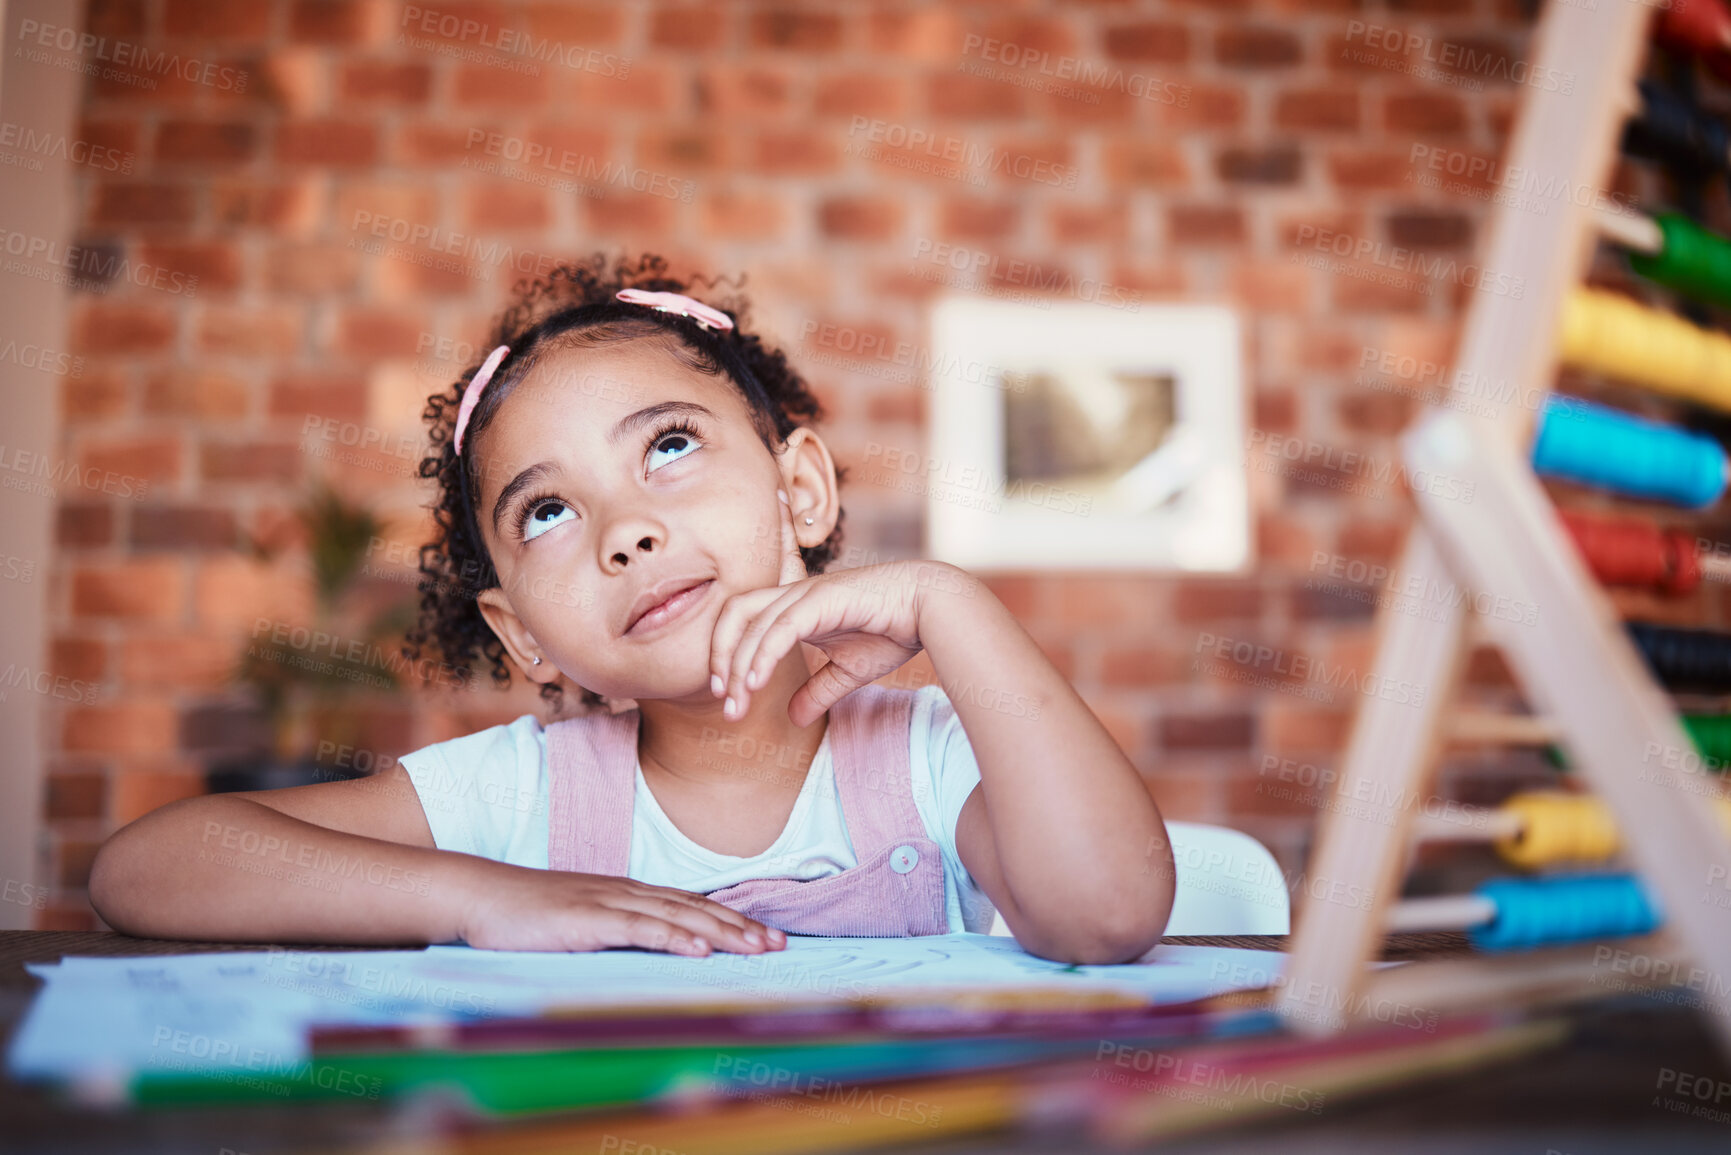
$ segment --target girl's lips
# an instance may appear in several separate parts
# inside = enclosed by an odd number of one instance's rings
[[[703,599],[713,585],[713,578],[674,595],[646,612],[627,632],[627,636],[639,636],[649,633],[677,619]]]

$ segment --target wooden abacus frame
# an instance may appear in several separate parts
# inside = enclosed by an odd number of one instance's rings
[[[1540,721],[1522,723],[1556,735],[1580,776],[1615,812],[1628,861],[1664,914],[1663,930],[1617,946],[1674,963],[1731,969],[1731,916],[1702,901],[1714,866],[1731,867],[1731,846],[1708,809],[1667,785],[1642,780],[1639,771],[1651,749],[1692,749],[1672,702],[1649,674],[1610,600],[1585,567],[1527,459],[1535,416],[1518,404],[1497,406],[1500,416],[1486,416],[1483,397],[1464,409],[1432,408],[1401,437],[1408,471],[1434,471],[1473,483],[1472,499],[1460,502],[1413,488],[1418,512],[1397,571],[1439,583],[1452,582],[1538,607],[1533,625],[1484,616],[1478,626],[1501,649]],[[1371,970],[1403,877],[1414,821],[1412,806],[1395,805],[1385,826],[1338,809],[1324,813],[1307,891],[1346,883],[1370,894],[1362,904],[1308,900],[1296,925],[1288,976],[1275,1001],[1282,1018],[1299,1033],[1321,1034],[1376,1015],[1391,1002],[1440,1012],[1512,1002],[1529,1004],[1580,997],[1609,976],[1590,945]],[[1653,10],[1639,3],[1579,7],[1550,0],[1533,41],[1533,75],[1576,77],[1570,93],[1529,86],[1523,97],[1505,163],[1572,190],[1607,188],[1624,118],[1633,111]],[[1500,204],[1492,212],[1482,268],[1524,280],[1520,298],[1477,293],[1469,306],[1456,361],[1456,382],[1498,380],[1549,385],[1557,371],[1559,322],[1565,296],[1581,282],[1599,235],[1627,236],[1630,217],[1610,218],[1563,195],[1544,216]],[[1338,788],[1344,798],[1418,798],[1431,782],[1468,640],[1467,610],[1449,598],[1437,618],[1380,610],[1374,684],[1404,683],[1427,689],[1421,705],[1368,696],[1356,715]],[[1722,1046],[1731,1055],[1731,999],[1718,998],[1708,1015]]]

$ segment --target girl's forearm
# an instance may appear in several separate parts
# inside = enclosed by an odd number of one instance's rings
[[[1063,676],[998,599],[979,580],[952,566],[957,580],[926,585],[920,620],[920,638],[969,738],[979,764],[988,825],[999,871],[1014,907],[1005,920],[1018,916],[1030,925],[1030,934],[1052,948],[1094,956],[1139,954],[1157,941],[1171,907],[1175,879],[1164,823],[1139,773]]]
[[[117,930],[138,936],[222,941],[422,944],[458,941],[465,909],[488,870],[511,868],[474,856],[411,846],[325,829],[240,797],[212,795],[176,802],[146,815],[113,835],[100,851],[93,866],[89,893],[96,912]]]

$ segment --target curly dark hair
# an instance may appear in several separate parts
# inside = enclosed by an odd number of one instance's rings
[[[669,275],[665,258],[647,253],[633,261],[597,253],[515,286],[515,301],[496,322],[484,349],[506,344],[511,349],[473,411],[465,432],[465,448],[475,446],[506,400],[548,352],[638,340],[657,340],[689,367],[713,376],[726,375],[745,399],[762,443],[773,453],[798,426],[820,422],[825,415],[819,401],[782,353],[745,330],[746,300],[735,291],[724,303],[707,302],[733,316],[737,327],[730,331],[710,330],[689,319],[616,299],[621,288],[686,293],[696,284],[712,290],[723,280],[697,277],[686,283]],[[432,446],[419,465],[419,476],[436,481],[435,538],[420,548],[420,620],[406,635],[405,654],[418,665],[424,652],[433,651],[465,683],[471,684],[478,666],[484,667],[499,688],[512,679],[505,646],[482,617],[475,595],[500,584],[473,512],[479,499],[479,452],[458,457],[452,444],[456,416],[465,388],[481,365],[479,360],[443,391],[430,395],[424,413]],[[808,573],[823,573],[838,553],[842,532],[839,512],[837,527],[824,542],[800,551]],[[558,712],[563,692],[557,682],[541,686],[541,696]],[[609,708],[606,698],[581,687],[585,707]],[[837,466],[838,483],[847,470]]]

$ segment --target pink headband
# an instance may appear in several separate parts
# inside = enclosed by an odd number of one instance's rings
[[[687,317],[705,329],[733,330],[734,321],[724,313],[683,294],[626,289],[616,294],[618,300],[649,306],[657,310]],[[500,345],[491,352],[466,387],[459,406],[453,438],[454,453],[461,456],[466,427],[479,400],[491,378],[510,351],[508,345]]]

